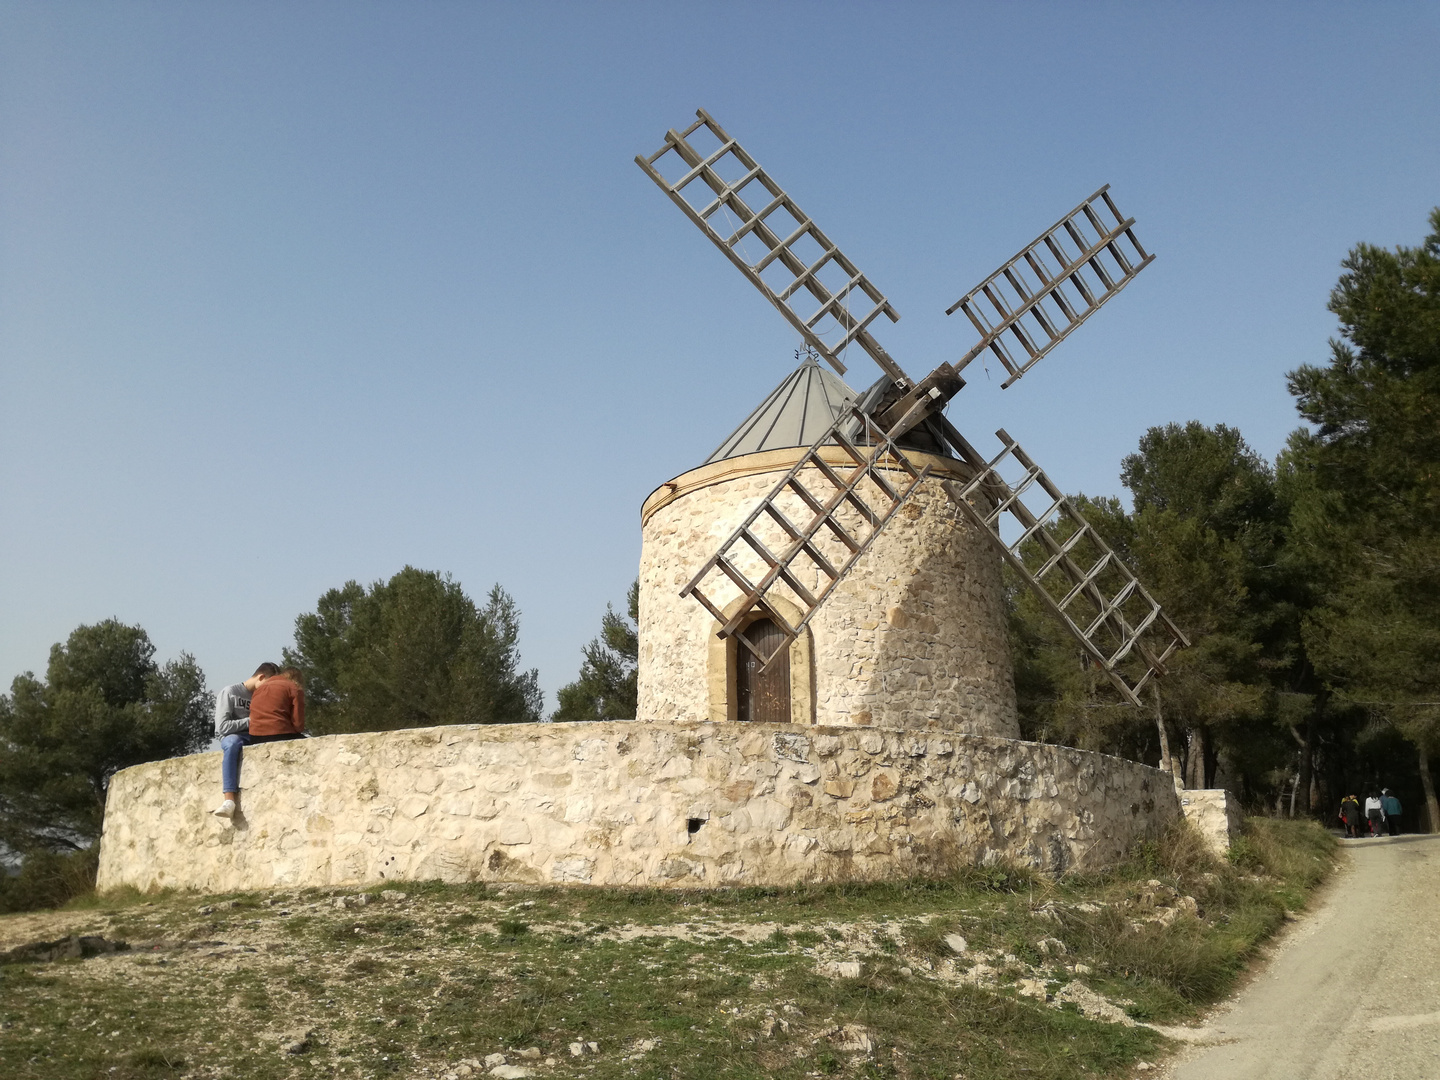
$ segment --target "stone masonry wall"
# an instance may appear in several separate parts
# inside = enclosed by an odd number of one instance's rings
[[[942,478],[964,478],[965,465],[950,459],[913,454],[935,470],[811,621],[813,721],[823,725],[869,725],[905,728],[937,728],[1014,738],[1019,732],[1003,604],[1000,561],[990,542],[958,514],[940,486]],[[798,459],[798,449],[733,458],[680,476],[647,500],[643,520],[640,590],[639,716],[663,720],[725,720],[723,692],[717,699],[715,661],[710,647],[717,624],[694,598],[680,598],[679,591]],[[772,552],[788,545],[777,527],[764,519],[755,526]],[[735,562],[751,581],[765,572],[760,557],[746,550]],[[827,558],[838,567],[848,552],[831,537],[820,543]],[[721,579],[711,596],[723,604],[739,599],[739,589]],[[799,501],[784,509],[796,522],[809,519]],[[819,570],[805,586],[816,591],[823,582]],[[777,593],[799,603],[782,585]],[[835,463],[848,461],[836,447]]]
[[[1009,859],[1050,871],[1098,867],[1117,859],[1138,839],[1155,837],[1180,812],[1169,776],[1139,764],[1067,748],[943,732],[769,725],[625,722],[476,726],[343,735],[250,747],[245,755],[241,814],[233,822],[211,816],[220,777],[218,752],[135,766],[116,774],[109,789],[98,882],[100,889],[177,887],[211,891],[435,879],[697,886],[878,878],[941,872],[954,864]]]

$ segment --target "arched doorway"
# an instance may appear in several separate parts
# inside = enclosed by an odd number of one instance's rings
[[[763,723],[786,724],[792,723],[790,664],[789,648],[784,649],[769,667],[762,672],[760,660],[752,650],[736,642],[736,720]],[[784,633],[768,618],[762,618],[750,623],[740,633],[764,655],[770,655],[785,642]]]

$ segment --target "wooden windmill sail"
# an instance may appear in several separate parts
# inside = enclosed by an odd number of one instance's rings
[[[815,353],[843,375],[851,345],[868,355],[884,373],[879,383],[843,411],[691,579],[680,595],[695,597],[720,623],[719,636],[734,637],[767,665],[785,651],[929,474],[929,467],[911,459],[898,442],[922,421],[975,471],[969,483],[943,482],[950,501],[994,543],[1000,553],[1132,705],[1147,680],[1164,672],[1168,656],[1189,642],[1143,586],[1049,478],[1002,429],[1000,454],[987,460],[950,424],[941,410],[965,384],[958,371],[987,349],[1005,366],[1008,387],[1153,261],[1104,187],[1067,214],[946,312],[962,311],[982,337],[956,364],[942,363],[918,383],[910,378],[870,332],[882,315],[893,323],[900,317],[887,299],[751,156],[702,109],[683,132],[669,131],[660,150],[635,161],[788,321]],[[737,630],[758,610],[781,631],[762,647]],[[768,598],[781,586],[799,603],[801,618],[788,620]],[[728,581],[744,598],[727,618],[716,591]],[[839,465],[820,449],[839,445],[847,461]],[[757,556],[764,571],[754,578],[741,570]]]

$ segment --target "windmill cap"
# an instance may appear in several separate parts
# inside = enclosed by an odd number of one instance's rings
[[[810,446],[826,432],[859,395],[845,381],[823,368],[812,355],[807,358],[775,388],[706,460],[704,464],[764,451],[799,446]]]

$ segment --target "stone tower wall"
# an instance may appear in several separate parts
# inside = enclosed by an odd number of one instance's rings
[[[792,647],[792,692],[811,697],[796,708],[796,721],[832,725],[875,725],[893,728],[928,728],[1013,738],[1019,734],[1002,596],[1000,562],[989,541],[960,516],[940,486],[943,479],[968,479],[966,466],[950,459],[913,454],[935,470],[811,621],[809,642]],[[646,720],[696,721],[729,719],[724,652],[715,646],[715,622],[695,599],[679,597],[680,590],[803,453],[799,448],[754,454],[719,462],[685,474],[653,493],[644,506],[640,579],[639,717]],[[783,551],[787,539],[772,522],[756,524],[770,550]],[[821,540],[825,556],[838,566],[847,554],[837,539]],[[765,571],[757,554],[735,562],[752,581]],[[738,600],[740,591],[727,582],[712,594],[723,604]],[[796,522],[809,516],[797,499],[783,510]],[[840,466],[849,461],[837,447],[831,460]],[[819,570],[805,585],[813,590],[822,584]],[[778,594],[798,602],[782,585]],[[846,525],[858,532],[858,515]]]

